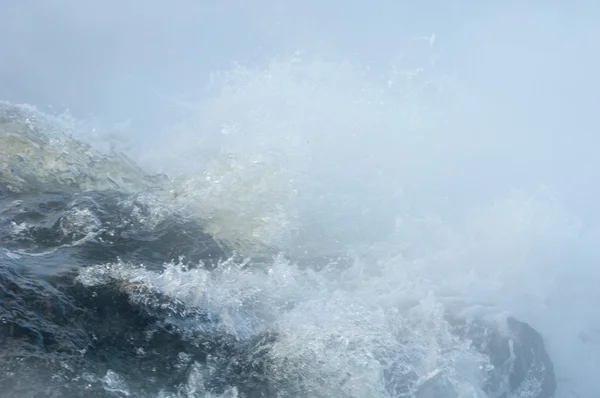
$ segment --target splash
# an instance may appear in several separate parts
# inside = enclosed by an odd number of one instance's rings
[[[297,396],[404,396],[422,397],[450,394],[457,396],[484,396],[492,360],[455,333],[448,315],[462,312],[489,317],[507,311],[539,328],[555,361],[562,391],[577,391],[580,385],[594,385],[589,375],[595,367],[594,323],[585,304],[595,298],[594,273],[581,284],[596,258],[592,237],[576,214],[551,192],[519,182],[528,189],[516,189],[500,177],[512,177],[496,164],[495,146],[481,138],[471,124],[462,125],[469,115],[455,115],[456,107],[447,107],[454,84],[424,78],[419,84],[417,74],[395,73],[395,78],[410,78],[411,84],[392,84],[372,78],[368,70],[345,63],[295,59],[274,61],[265,69],[239,68],[215,78],[212,96],[191,109],[192,117],[170,133],[159,160],[171,179],[162,179],[154,199],[143,200],[146,210],[127,212],[127,217],[155,227],[163,215],[182,212],[185,220],[198,219],[212,236],[238,250],[244,262],[226,261],[213,270],[166,261],[163,270],[146,269],[134,261],[110,261],[81,270],[78,281],[89,287],[115,284],[128,299],[152,312],[163,302],[181,304],[193,317],[178,324],[192,341],[208,326],[193,315],[214,317],[220,332],[251,345],[266,330],[278,336],[256,366],[268,368],[272,388]],[[215,358],[194,365],[177,395],[190,396],[197,394],[242,394],[236,387],[218,392],[205,386],[228,365]],[[3,175],[15,192],[27,192],[28,180],[32,186],[72,186],[68,179],[50,179],[64,166],[51,157],[41,158],[49,167],[32,167],[33,174]],[[104,157],[74,158],[84,172],[99,170],[95,189],[113,185],[113,170],[88,160]],[[130,180],[114,180],[126,190],[145,188],[146,174],[117,161],[118,175],[133,175]],[[522,384],[520,396],[539,395],[541,387],[531,375]],[[581,287],[579,305],[566,309],[573,280]],[[120,390],[125,382],[107,371],[102,383]],[[68,214],[61,225],[75,232],[81,226]],[[508,393],[505,379],[496,382],[498,394]],[[15,144],[10,151],[36,153]],[[507,135],[502,145],[510,146],[514,137]],[[587,354],[575,359],[570,350]],[[76,180],[75,188],[89,187]],[[557,312],[568,320],[557,321]]]
[[[0,188],[13,192],[20,193],[38,192],[58,187],[78,189],[121,189],[126,190],[147,188],[158,183],[158,177],[152,178],[121,152],[112,156],[105,156],[83,142],[70,139],[67,134],[72,128],[67,117],[54,117],[40,112],[34,107],[23,105],[17,106],[4,102],[0,102]]]

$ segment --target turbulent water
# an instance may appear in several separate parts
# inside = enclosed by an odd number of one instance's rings
[[[276,203],[291,204],[294,198],[274,189],[282,174],[273,165],[256,158],[242,166],[229,155],[226,162],[216,161],[202,175],[202,180],[149,174],[122,154],[104,154],[64,133],[65,124],[30,107],[1,104],[0,115],[0,397],[490,397],[553,398],[557,385],[554,366],[539,332],[507,312],[451,297],[439,298],[418,267],[412,267],[373,244],[368,251],[326,251],[328,231],[312,231],[318,238],[310,242],[310,231],[287,228],[304,216]],[[222,186],[235,188],[237,206],[224,198],[232,193]],[[407,249],[417,259],[418,247]]]
[[[596,398],[600,396],[600,222],[597,105],[600,101],[600,57],[597,50],[599,2],[456,2],[224,1],[130,1],[0,1],[0,397],[215,397]]]

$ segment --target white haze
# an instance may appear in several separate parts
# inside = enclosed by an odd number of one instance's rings
[[[556,367],[560,397],[594,397],[600,389],[600,320],[596,309],[600,303],[597,185],[600,175],[597,148],[600,56],[597,51],[599,7],[591,2],[398,2],[266,2],[132,1],[0,1],[0,98],[62,112],[66,109],[79,120],[89,121],[82,136],[100,146],[109,144],[125,150],[146,167],[185,176],[177,189],[199,199],[202,209],[226,224],[251,228],[245,232],[293,253],[366,252],[371,271],[387,276],[388,281],[420,280],[420,289],[512,312],[541,331]],[[205,183],[208,176],[222,184]]]

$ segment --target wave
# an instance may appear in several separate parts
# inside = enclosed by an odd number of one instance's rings
[[[556,387],[553,363],[547,353],[541,335],[528,324],[500,311],[478,311],[477,306],[441,300],[431,291],[415,296],[414,278],[391,279],[382,270],[370,266],[368,256],[288,252],[277,243],[289,215],[267,203],[251,204],[247,216],[235,214],[240,205],[228,209],[218,184],[198,185],[198,180],[149,174],[123,154],[104,154],[69,136],[61,122],[30,107],[1,103],[0,108],[0,363],[0,395],[15,397],[63,396],[68,397],[367,397],[553,397]],[[235,162],[229,157],[209,170],[245,192],[260,196],[268,184],[261,175],[268,162],[249,169],[250,180],[239,181]]]

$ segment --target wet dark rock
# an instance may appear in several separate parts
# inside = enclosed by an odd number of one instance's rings
[[[556,382],[553,364],[546,350],[542,336],[532,326],[511,316],[493,319],[478,318],[466,320],[457,318],[453,319],[456,334],[469,339],[475,348],[489,357],[493,367],[488,374],[488,379],[485,385],[485,390],[490,398],[507,398],[515,396],[524,396],[538,398],[553,398],[556,390]]]

